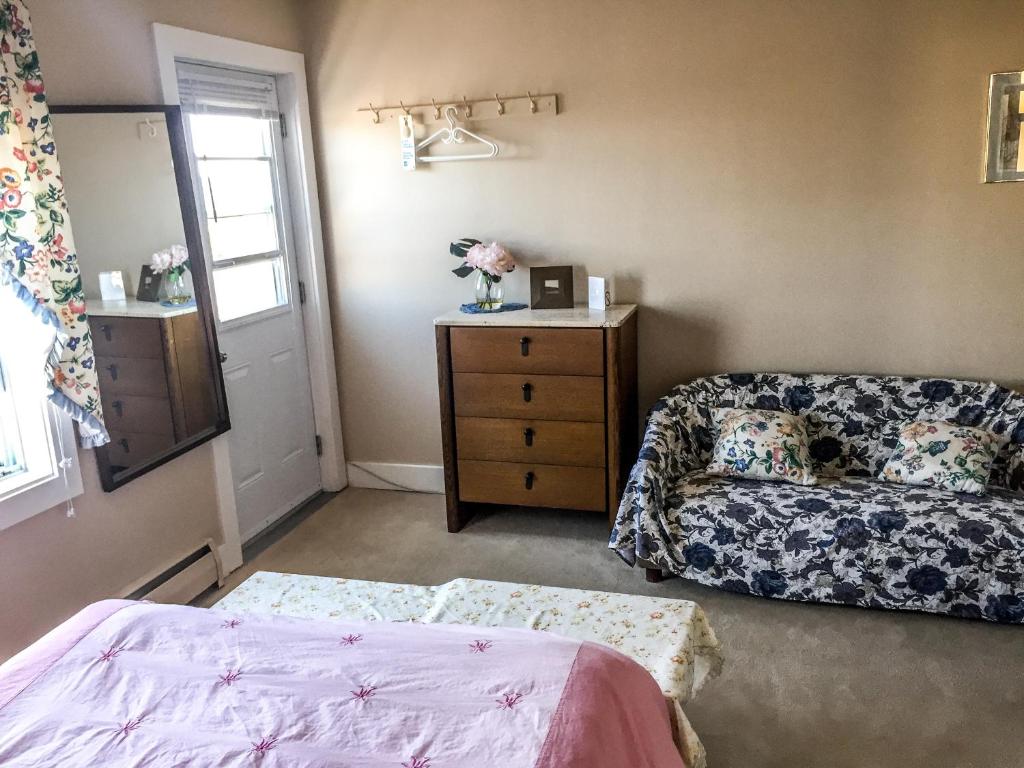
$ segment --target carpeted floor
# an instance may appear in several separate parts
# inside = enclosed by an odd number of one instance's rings
[[[257,569],[422,584],[440,583],[459,576],[678,597],[695,600],[704,607],[725,649],[725,673],[711,682],[686,710],[708,750],[710,768],[865,768],[884,765],[905,768],[1024,768],[1024,628],[924,615],[794,603],[728,594],[675,578],[652,586],[605,548],[608,527],[602,518],[580,513],[504,511],[477,518],[459,535],[445,532],[443,496],[351,488],[304,511],[255,546],[250,560],[221,591],[204,596],[203,604],[211,604]]]

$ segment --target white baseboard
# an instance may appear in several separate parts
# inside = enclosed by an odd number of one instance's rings
[[[439,465],[428,465],[370,462],[347,462],[349,486],[355,487],[394,490],[404,490],[440,494],[444,494],[444,482],[443,467]]]

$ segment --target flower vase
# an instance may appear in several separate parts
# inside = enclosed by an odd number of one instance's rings
[[[500,278],[495,278],[486,272],[480,271],[477,279],[475,293],[477,306],[482,310],[493,311],[500,309],[503,303],[504,288]]]
[[[173,305],[182,305],[188,303],[192,297],[186,290],[183,273],[168,272],[166,282],[166,302]]]

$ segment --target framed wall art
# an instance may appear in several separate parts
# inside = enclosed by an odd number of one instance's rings
[[[1024,88],[1024,72],[998,73],[990,76],[984,182],[1024,181],[1024,154],[1022,146],[1022,127],[1024,123],[1024,103],[1021,95]]]

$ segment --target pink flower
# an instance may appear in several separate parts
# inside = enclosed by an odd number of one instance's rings
[[[476,640],[469,644],[471,652],[476,653],[482,653],[488,651],[492,646],[492,642],[488,640]]]
[[[499,276],[515,269],[515,262],[509,252],[501,245],[492,241],[489,245],[479,244],[472,246],[466,254],[466,263],[493,276]]]
[[[109,661],[115,658],[125,649],[124,645],[120,646],[112,646],[100,654],[99,660],[104,662]]]
[[[121,725],[115,733],[120,736],[125,736],[130,733],[139,728],[143,720],[144,719],[141,717],[130,719]]]
[[[241,674],[240,670],[229,670],[224,674],[219,676],[219,681],[214,685],[229,687],[240,678]]]
[[[362,641],[363,637],[361,634],[350,634],[341,638],[339,644],[343,646],[353,646],[358,642]]]
[[[413,756],[409,762],[404,762],[401,764],[403,768],[431,768],[431,758],[427,757],[417,757]]]
[[[259,756],[265,755],[269,750],[274,748],[279,737],[272,736],[268,736],[256,743],[252,743],[252,747],[248,753]]]
[[[241,625],[242,621],[238,619],[232,618],[234,619],[225,620],[221,626],[222,629],[234,629]]]
[[[523,694],[517,692],[502,694],[502,698],[495,701],[498,703],[498,709],[505,710],[512,710],[520,703],[523,698]]]
[[[357,691],[350,691],[354,699],[364,701],[374,696],[377,686],[361,685]]]

